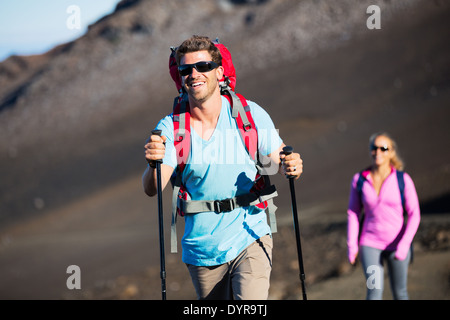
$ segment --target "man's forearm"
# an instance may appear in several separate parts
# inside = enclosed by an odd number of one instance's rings
[[[151,197],[155,195],[157,193],[156,180],[156,169],[153,168],[149,166],[147,166],[142,178],[143,186],[144,190],[147,195]]]

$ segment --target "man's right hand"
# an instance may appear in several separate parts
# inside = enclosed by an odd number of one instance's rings
[[[161,160],[164,158],[165,152],[165,142],[167,138],[165,136],[151,135],[147,141],[147,142],[144,147],[145,149],[145,156],[146,160],[150,163],[153,161],[157,160]]]

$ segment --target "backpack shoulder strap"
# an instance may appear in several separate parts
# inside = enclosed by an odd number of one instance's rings
[[[399,188],[401,199],[403,211],[404,223],[406,224],[408,217],[405,206],[405,198],[404,191],[405,187],[404,176],[404,171],[397,170],[396,175],[397,173],[397,177]]]
[[[174,131],[174,144],[176,151],[177,158],[179,169],[182,171],[187,162],[190,150],[191,137],[190,132],[190,110],[188,101],[187,94],[184,94],[179,97],[176,97],[174,101],[173,115]]]
[[[357,179],[356,189],[358,193],[360,202],[361,209],[363,208],[362,197],[362,189],[364,182],[366,179],[363,174],[363,172],[362,170],[359,174],[358,181]]]
[[[222,90],[223,95],[229,100],[230,105],[232,109],[232,117],[236,120],[239,132],[245,146],[252,160],[257,161],[258,141],[258,137],[255,123],[252,116],[246,99],[240,94],[235,93],[234,91],[225,89],[226,90]]]
[[[405,200],[404,191],[405,187],[404,176],[404,171],[397,170],[397,178],[400,192],[403,209],[405,206]]]
[[[180,190],[182,173],[186,165],[189,156],[191,140],[190,133],[190,110],[186,93],[182,95],[174,99],[173,115],[174,133],[174,143],[177,159],[177,168],[171,180],[173,185],[172,206],[171,238],[171,252],[176,254],[177,250],[176,226],[177,214],[177,208],[178,194]]]

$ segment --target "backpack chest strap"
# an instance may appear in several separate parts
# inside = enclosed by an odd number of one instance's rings
[[[237,208],[243,207],[254,206],[277,196],[277,192],[275,186],[271,185],[257,193],[253,193],[253,192],[226,199],[218,200],[189,200],[178,198],[177,205],[184,214],[194,214],[202,212],[215,212],[219,213],[232,211]]]

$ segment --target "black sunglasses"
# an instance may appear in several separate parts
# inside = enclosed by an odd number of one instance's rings
[[[180,65],[178,68],[179,74],[182,76],[186,76],[191,74],[194,67],[198,72],[203,73],[205,73],[210,71],[220,66],[216,63],[212,61],[202,61],[192,64],[188,64]]]
[[[385,152],[389,150],[390,149],[386,146],[378,146],[372,145],[371,147],[371,151],[377,151],[375,150],[379,149],[383,152]]]

